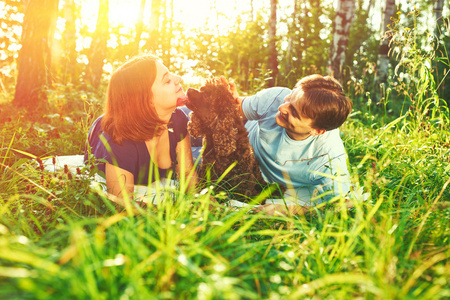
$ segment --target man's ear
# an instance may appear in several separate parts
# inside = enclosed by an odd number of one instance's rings
[[[315,136],[324,134],[327,131],[324,129],[315,129],[313,128],[310,133],[311,133],[311,135]]]

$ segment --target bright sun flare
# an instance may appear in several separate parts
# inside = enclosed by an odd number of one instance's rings
[[[210,26],[219,26],[219,28],[225,28],[230,24],[232,17],[237,15],[240,11],[249,10],[249,1],[223,0],[216,1],[216,10],[220,12],[219,16],[214,13],[211,0],[173,0],[174,9],[173,10],[175,22],[183,23],[186,28],[198,28],[204,26],[207,18]],[[127,27],[134,27],[138,17],[140,5],[140,0],[109,0],[109,6],[110,12],[109,17],[111,26],[121,25]],[[96,25],[98,10],[98,1],[86,0],[80,0],[82,19],[83,24],[87,25],[90,31],[94,32]],[[148,24],[151,14],[151,1],[147,0],[144,15],[144,22]]]
[[[188,35],[191,29],[217,29],[219,34],[225,34],[235,20],[236,16],[242,12],[251,10],[250,0],[215,0],[215,8],[213,5],[214,1],[206,0],[173,0],[173,20],[178,23],[182,24]],[[109,0],[109,21],[110,27],[121,27],[120,31],[129,32],[135,28],[139,13],[141,0]],[[81,26],[87,26],[90,32],[95,32],[99,6],[99,1],[87,0],[79,0],[77,1],[81,8]],[[151,0],[147,0],[144,12],[144,25],[149,29],[151,14]],[[77,42],[78,51],[84,48],[88,48],[91,42],[91,38],[80,38]],[[184,82],[196,82],[200,80],[190,72],[186,71],[183,77]],[[108,44],[109,47],[115,48],[117,45],[117,37],[112,36]],[[105,72],[111,72],[114,67],[109,63],[104,66]],[[87,58],[80,58],[85,63],[87,63]],[[146,33],[148,37],[148,32],[143,32],[143,39]],[[259,8],[255,4],[254,9]]]

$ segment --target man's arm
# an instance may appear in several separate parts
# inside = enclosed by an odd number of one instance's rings
[[[247,119],[243,111],[242,107],[242,103],[244,98],[238,97],[236,98],[235,99],[238,104],[239,110],[239,112],[241,117],[245,122]],[[234,86],[234,83],[233,84]]]

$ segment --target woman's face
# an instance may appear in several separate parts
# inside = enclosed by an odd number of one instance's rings
[[[171,73],[168,70],[160,61],[156,61],[156,75],[155,80],[151,88],[153,96],[153,102],[159,117],[163,120],[169,121],[172,113],[177,106],[177,99],[181,97],[186,96],[180,84],[181,82],[181,77]]]

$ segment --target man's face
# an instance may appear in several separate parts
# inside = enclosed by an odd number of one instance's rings
[[[278,108],[279,112],[278,112],[275,117],[276,122],[280,127],[285,128],[287,135],[294,140],[303,140],[312,135],[318,135],[322,134],[326,131],[317,129],[312,127],[313,120],[302,115],[298,108],[302,100],[303,95],[303,91],[299,88],[295,88],[290,94],[286,96],[282,105]]]

